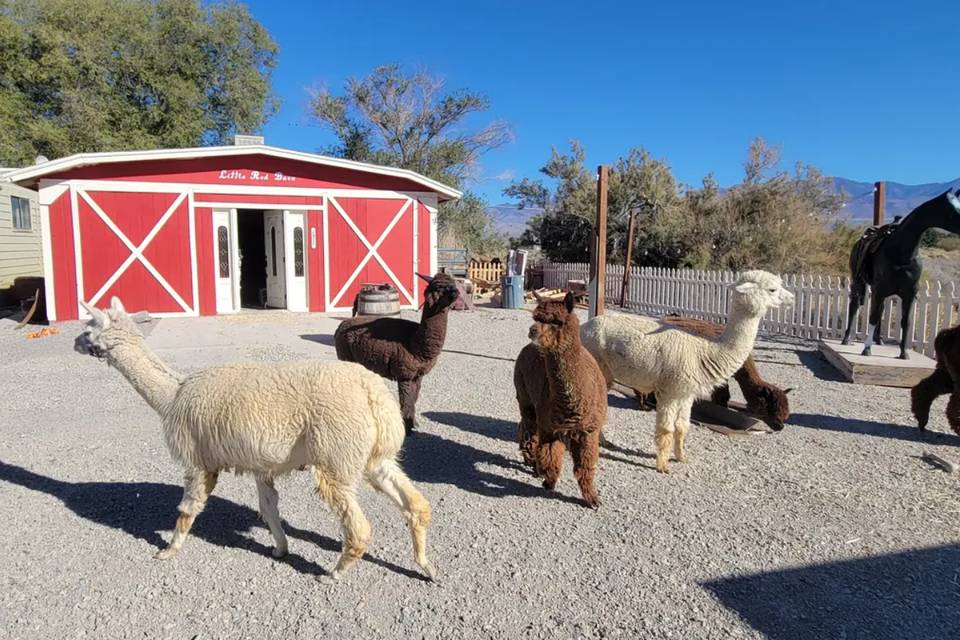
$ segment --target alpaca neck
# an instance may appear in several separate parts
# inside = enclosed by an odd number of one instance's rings
[[[751,352],[753,347],[762,317],[747,310],[735,307],[721,335],[711,345],[707,352],[708,357],[714,364],[717,370],[715,371],[718,381],[728,379],[741,367]]]
[[[410,348],[411,353],[423,360],[435,360],[440,354],[444,345],[447,328],[447,319],[449,307],[440,310],[425,307],[417,330],[414,335]]]
[[[541,350],[545,365],[548,385],[552,400],[562,405],[570,405],[577,404],[580,399],[579,389],[574,372],[572,368],[577,360],[577,351],[580,347],[578,332],[570,336],[565,331],[560,340],[550,348]]]
[[[109,350],[107,357],[109,364],[122,373],[134,388],[159,415],[163,416],[174,398],[183,378],[164,364],[157,355],[147,347],[142,337],[132,336]]]

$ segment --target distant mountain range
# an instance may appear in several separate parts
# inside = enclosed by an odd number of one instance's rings
[[[960,187],[960,177],[949,182],[909,185],[893,182],[887,182],[885,188],[885,217],[888,222],[896,215],[906,215],[919,205],[949,189],[953,190]],[[835,190],[846,194],[846,202],[841,216],[844,220],[860,223],[871,223],[873,216],[873,200],[874,184],[836,177],[833,178]]]
[[[895,182],[886,182],[886,198],[885,217],[888,222],[896,215],[906,215],[920,204],[942,193],[948,189],[957,189],[960,185],[960,177],[948,182],[907,185]],[[833,179],[835,191],[846,195],[846,203],[841,213],[841,219],[858,224],[872,222],[874,184],[870,182],[861,182],[839,177]],[[522,209],[511,203],[505,203],[492,206],[488,209],[494,219],[496,228],[499,232],[512,237],[519,236],[524,231],[528,219],[543,210],[536,207],[526,207]]]

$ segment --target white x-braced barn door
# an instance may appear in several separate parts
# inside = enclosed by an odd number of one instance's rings
[[[417,307],[419,297],[415,271],[417,250],[415,224],[415,202],[409,198],[394,198],[372,199],[368,198],[328,197],[324,223],[325,237],[326,309],[331,310],[350,308],[363,283],[389,283],[398,290],[402,307]]]
[[[118,296],[129,310],[148,310],[154,313],[197,315],[195,247],[195,235],[187,193],[155,193],[102,191],[72,187],[78,299],[99,306],[105,306],[113,295]],[[79,308],[81,318],[86,313]]]

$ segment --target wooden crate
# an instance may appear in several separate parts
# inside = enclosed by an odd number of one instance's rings
[[[899,345],[872,345],[872,356],[860,356],[863,346],[860,342],[843,345],[837,340],[819,340],[820,353],[851,383],[910,388],[932,373],[936,363],[933,359],[914,351],[909,352],[910,360],[899,360]]]

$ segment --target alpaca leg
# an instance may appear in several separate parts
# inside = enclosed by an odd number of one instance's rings
[[[557,440],[546,442],[541,440],[539,445],[536,450],[536,466],[538,475],[543,477],[543,485],[546,489],[550,490],[554,489],[562,469],[563,456],[565,452],[565,446],[561,441]]]
[[[673,446],[674,431],[679,413],[679,403],[673,399],[666,400],[658,396],[658,405],[656,417],[656,431],[655,440],[657,452],[656,457],[656,470],[661,473],[669,473],[669,466],[668,462],[670,451]]]
[[[278,558],[283,557],[287,552],[288,546],[278,509],[279,496],[271,479],[257,479],[256,484],[258,492],[260,513],[272,533],[275,542],[275,546],[272,552],[273,557]]]
[[[646,393],[636,389],[633,389],[636,398],[639,404],[639,409],[643,411],[649,411],[656,408],[656,396],[654,392]]]
[[[955,433],[960,434],[960,392],[954,391],[951,395],[946,408],[946,414],[948,423]]]
[[[928,422],[931,404],[939,396],[953,391],[954,386],[953,381],[948,371],[942,367],[937,367],[931,375],[921,381],[911,389],[911,409],[920,429],[924,430]]]
[[[674,439],[674,456],[677,462],[685,463],[687,460],[685,445],[685,438],[690,426],[690,416],[692,408],[693,400],[689,399],[684,401],[680,406],[676,423],[676,429]]]
[[[208,497],[215,487],[218,477],[218,473],[211,473],[200,470],[189,470],[185,476],[184,494],[179,507],[180,514],[177,520],[172,538],[167,548],[156,553],[154,557],[162,560],[171,559],[177,555],[197,515],[203,510]]]
[[[398,386],[399,398],[405,429],[408,434],[414,430],[416,426],[416,413],[415,406],[420,390],[422,378],[418,378],[414,380],[406,380],[398,382]]]
[[[587,434],[579,434],[570,440],[570,452],[573,459],[574,469],[574,475],[578,483],[584,500],[587,506],[595,509],[599,507],[601,503],[594,483],[599,454],[599,446],[602,433],[598,430]]]
[[[518,427],[518,436],[519,448],[525,464],[530,466],[535,467],[535,451],[539,441],[537,426],[537,421],[535,408],[531,405],[524,406],[520,405],[521,418]]]
[[[436,571],[426,556],[426,532],[431,520],[431,509],[429,504],[394,460],[386,459],[377,466],[367,472],[367,478],[373,487],[388,496],[401,511],[410,529],[416,562],[431,580],[436,579]]]
[[[333,580],[338,580],[348,568],[364,555],[371,533],[371,528],[357,501],[353,487],[336,480],[315,468],[316,491],[338,515],[341,519],[343,534],[342,553],[331,576]]]
[[[711,396],[711,400],[713,403],[723,407],[728,407],[731,396],[729,386],[730,385],[726,383],[713,390]]]

